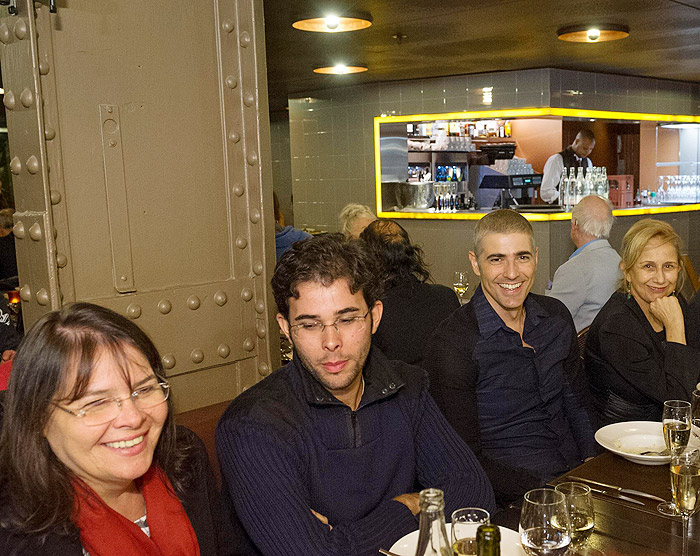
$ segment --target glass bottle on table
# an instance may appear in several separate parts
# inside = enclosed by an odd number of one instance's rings
[[[420,492],[420,503],[419,536],[415,556],[454,556],[447,534],[444,512],[444,495],[441,489],[425,489]]]
[[[500,531],[497,525],[491,524],[480,525],[477,531],[476,541],[477,543],[477,556],[500,556]]]

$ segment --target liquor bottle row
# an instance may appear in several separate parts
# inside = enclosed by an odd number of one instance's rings
[[[604,167],[588,167],[585,172],[583,167],[576,168],[572,167],[568,169],[568,174],[566,167],[562,172],[559,183],[559,203],[566,211],[570,211],[580,200],[589,195],[597,195],[605,198],[609,198],[609,184],[607,176],[607,169]]]

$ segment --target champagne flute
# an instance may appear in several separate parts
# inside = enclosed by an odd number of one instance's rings
[[[691,429],[691,404],[683,400],[669,400],[664,403],[664,407],[662,416],[664,437],[667,449],[671,452],[671,455],[678,455],[684,450],[688,443]],[[657,510],[662,514],[668,516],[675,516],[679,515],[677,509],[673,500],[670,502],[662,502],[657,506]]]
[[[477,554],[477,549],[476,536],[477,530],[480,525],[490,523],[490,515],[488,511],[480,508],[461,508],[452,513],[451,520],[451,538],[453,550],[456,556],[468,556]]]
[[[671,459],[670,474],[673,499],[678,512],[681,516],[683,528],[683,543],[682,556],[688,556],[688,524],[689,518],[700,505],[697,500],[700,495],[700,450],[695,449],[686,451],[680,454],[674,454]]]
[[[469,289],[468,273],[464,271],[455,271],[453,279],[453,288],[459,298],[460,304],[464,304],[464,297]]]
[[[530,556],[563,556],[568,550],[571,540],[571,527],[564,494],[555,490],[541,488],[528,491],[524,497],[519,527],[522,547]]]
[[[589,535],[593,532],[595,519],[590,487],[585,484],[577,482],[564,482],[556,485],[555,490],[564,494],[569,517],[571,523],[572,539],[572,543],[577,543],[585,541]]]
[[[693,426],[691,429],[691,434],[695,436],[696,438],[700,438],[700,390],[695,390],[693,391],[691,399],[691,422]]]

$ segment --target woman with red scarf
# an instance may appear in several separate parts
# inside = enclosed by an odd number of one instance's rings
[[[235,553],[230,517],[222,508],[202,442],[189,430],[174,427],[169,389],[159,354],[150,339],[134,323],[110,310],[86,303],[79,303],[46,315],[28,332],[15,358],[5,403],[0,446],[0,555],[120,556],[221,556]]]

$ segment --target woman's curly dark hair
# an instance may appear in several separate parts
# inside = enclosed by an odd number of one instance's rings
[[[367,251],[377,258],[386,288],[408,281],[413,277],[424,283],[432,278],[423,257],[423,251],[419,246],[412,244],[409,235],[403,227],[393,220],[376,220],[368,225],[360,235],[360,240],[365,244]]]
[[[370,310],[383,293],[383,287],[375,258],[364,250],[362,243],[356,240],[347,239],[341,234],[326,234],[309,238],[295,243],[282,256],[277,264],[272,280],[273,295],[279,311],[285,319],[289,319],[289,298],[299,298],[298,285],[307,282],[315,282],[329,287],[337,279],[346,279],[352,294],[361,291],[367,305]]]

